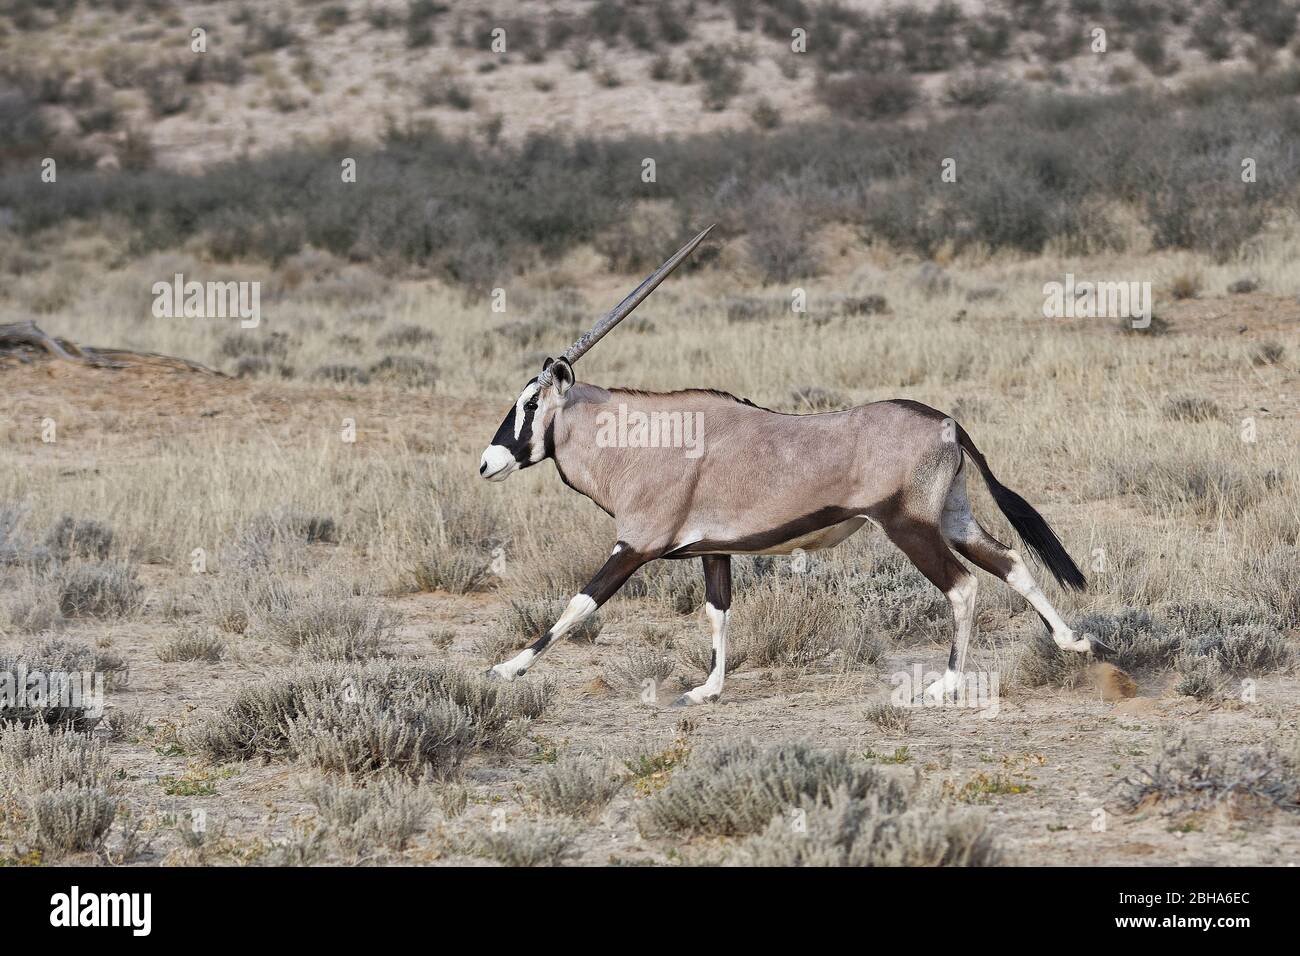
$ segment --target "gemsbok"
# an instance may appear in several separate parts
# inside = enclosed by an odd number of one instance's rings
[[[564,483],[589,498],[615,520],[615,545],[601,568],[544,634],[513,658],[490,669],[488,674],[508,681],[525,674],[554,643],[613,596],[637,569],[655,559],[701,558],[713,648],[711,672],[703,684],[677,698],[676,706],[717,701],[723,689],[731,599],[731,555],[782,554],[835,547],[869,521],[876,525],[949,600],[954,618],[954,637],[945,673],[925,691],[934,698],[958,689],[974,618],[977,581],[954,553],[1003,580],[1030,603],[1060,648],[1085,653],[1089,639],[1077,638],[1035,582],[1021,556],[988,534],[972,513],[966,490],[967,458],[978,469],[999,507],[1023,540],[1063,587],[1084,590],[1085,578],[1042,516],[1020,496],[1000,483],[963,427],[937,410],[911,400],[886,400],[841,411],[802,415],[774,412],[718,390],[693,389],[662,394],[576,382],[572,365],[643,300],[709,233],[711,226],[690,241],[557,359],[546,359],[540,374],[525,385],[481,459],[480,476],[500,482],[516,471],[550,458]]]

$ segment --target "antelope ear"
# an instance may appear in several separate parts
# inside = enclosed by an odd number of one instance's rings
[[[551,370],[552,380],[556,387],[559,394],[563,396],[573,384],[575,380],[573,371],[570,364],[563,358],[556,360],[548,357],[543,366],[543,371]]]

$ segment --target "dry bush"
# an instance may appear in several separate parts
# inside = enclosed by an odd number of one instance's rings
[[[29,840],[51,855],[99,849],[116,815],[117,802],[113,794],[113,778],[102,744],[78,733],[54,731],[43,722],[27,726],[0,723],[0,805],[9,819],[20,821]]]
[[[563,814],[575,818],[594,819],[623,787],[626,781],[608,758],[566,756],[547,766],[527,782],[527,788],[530,795],[546,812]]]
[[[384,644],[392,638],[401,621],[401,615],[387,609],[370,597],[353,595],[336,581],[313,587],[289,600],[278,602],[261,613],[256,620],[253,630],[255,636],[273,641],[314,659],[329,661],[356,661],[379,655]]]
[[[225,642],[216,635],[204,630],[187,628],[174,636],[158,649],[157,655],[160,661],[167,663],[202,661],[208,663],[218,663],[224,656],[227,648]]]
[[[1186,633],[1171,629],[1142,609],[1126,608],[1116,613],[1094,612],[1081,617],[1075,628],[1076,636],[1087,636],[1093,643],[1095,654],[1127,671],[1165,667],[1172,663],[1184,646]],[[1075,652],[1063,652],[1079,657]]]
[[[649,681],[654,687],[662,686],[676,669],[676,662],[665,652],[652,648],[631,648],[625,653],[622,663],[609,664],[607,671],[615,681],[633,688],[644,688]]]
[[[56,574],[59,610],[66,617],[118,618],[133,615],[142,607],[142,588],[137,582],[137,571],[132,565],[103,562],[63,566]]]
[[[392,767],[416,778],[426,772],[442,775],[453,773],[467,754],[480,749],[506,749],[515,743],[531,721],[543,712],[555,694],[553,684],[499,683],[445,664],[419,665],[372,662],[364,665],[318,664],[297,666],[239,690],[234,699],[218,712],[203,719],[185,733],[184,742],[215,760],[301,758],[318,766],[359,774]]]
[[[1216,657],[1209,655],[1199,655],[1188,653],[1179,655],[1174,664],[1178,677],[1173,688],[1176,693],[1202,700],[1209,700],[1218,696],[1223,683],[1223,670]]]
[[[1175,421],[1198,422],[1207,422],[1221,420],[1224,416],[1221,407],[1211,399],[1198,396],[1180,396],[1169,400],[1162,410],[1165,417]]]
[[[1036,631],[1023,642],[1012,673],[1014,680],[1028,687],[1053,686],[1069,688],[1077,686],[1083,679],[1086,672],[1088,660],[1086,655],[1060,649],[1048,633],[1041,631]]]
[[[104,560],[108,558],[115,537],[110,526],[94,520],[79,520],[65,514],[48,532],[45,539],[45,545],[54,556],[64,561],[77,558]]]
[[[1245,573],[1241,577],[1240,589],[1246,599],[1265,608],[1273,623],[1280,628],[1300,628],[1300,547],[1282,546],[1273,548],[1261,555],[1252,554],[1247,557]]]
[[[1123,781],[1122,801],[1130,810],[1160,805],[1172,809],[1206,809],[1219,806],[1246,813],[1263,806],[1275,806],[1290,810],[1300,809],[1300,778],[1294,757],[1283,755],[1273,743],[1232,748],[1222,746],[1214,747],[1206,739],[1185,735],[1163,739],[1151,764],[1138,769]]]
[[[909,74],[885,72],[824,80],[817,90],[819,98],[832,112],[850,119],[873,120],[898,117],[908,113],[919,101],[921,94],[917,83]]]
[[[102,677],[104,689],[125,685],[129,676],[127,664],[122,657],[109,651],[57,638],[50,638],[28,649],[0,654],[0,673],[35,675],[42,674],[46,681],[46,697],[38,707],[29,699],[29,706],[20,708],[6,705],[0,707],[0,719],[27,724],[35,722],[60,725],[79,730],[92,730],[103,716],[92,713],[93,701],[77,698],[78,693],[84,694],[92,692],[94,679]],[[82,675],[90,675],[92,683],[88,685]]]
[[[912,709],[888,703],[876,703],[867,709],[865,716],[867,720],[883,732],[893,736],[901,736],[907,733],[911,725]]]
[[[1235,460],[1175,455],[1157,458],[1143,453],[1136,453],[1121,459],[1111,461],[1098,489],[1102,496],[1133,495],[1148,509],[1170,508],[1210,518],[1238,517],[1269,495],[1282,479],[1276,472],[1269,470],[1245,470]]]
[[[854,600],[840,589],[819,582],[807,575],[789,575],[765,579],[747,592],[735,620],[753,662],[760,666],[776,664],[798,667],[808,667],[822,660],[844,645],[848,635],[856,631]]]
[[[773,819],[765,831],[742,843],[733,862],[745,865],[771,867],[808,866],[826,867],[903,866],[993,866],[1003,862],[1002,852],[987,821],[975,814],[946,807],[897,808],[873,793],[859,800],[840,790],[830,794],[829,805],[804,800],[803,830],[795,833],[789,820]]]
[[[570,824],[559,825],[537,822],[524,821],[514,823],[504,830],[479,834],[465,845],[467,850],[509,866],[527,867],[560,865],[573,854],[572,845],[577,835],[576,829]]]
[[[360,785],[349,780],[325,780],[314,782],[304,788],[305,796],[315,807],[327,833],[348,861],[359,861],[373,857],[381,850],[399,852],[405,849],[410,839],[421,831],[425,820],[433,808],[434,798],[430,789],[396,775],[389,775]]]
[[[1188,642],[1195,655],[1212,657],[1224,671],[1235,676],[1257,675],[1282,669],[1288,666],[1292,658],[1292,652],[1284,636],[1274,628],[1264,625],[1238,624],[1190,638]]]
[[[666,787],[651,797],[646,806],[646,820],[653,828],[670,832],[732,836],[759,832],[776,816],[805,803],[805,799],[824,804],[837,789],[856,799],[874,796],[888,812],[904,810],[907,798],[903,787],[869,766],[855,764],[843,750],[821,751],[801,743],[760,746],[754,742],[720,743],[692,755],[684,768],[674,774]]]

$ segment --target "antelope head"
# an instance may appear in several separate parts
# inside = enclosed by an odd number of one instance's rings
[[[687,243],[564,352],[559,359],[547,358],[540,373],[525,385],[481,458],[479,474],[490,481],[501,481],[517,470],[538,463],[549,455],[545,435],[562,403],[564,396],[575,380],[572,365],[600,339],[639,305],[707,236],[714,226],[709,226]]]

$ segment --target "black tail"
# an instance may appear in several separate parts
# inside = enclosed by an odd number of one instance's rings
[[[1002,485],[993,474],[986,461],[964,429],[958,423],[957,430],[960,445],[979,469],[996,503],[1026,544],[1050,571],[1061,586],[1081,591],[1086,589],[1086,579],[1046,521],[1028,502],[1015,492]]]

